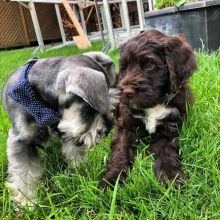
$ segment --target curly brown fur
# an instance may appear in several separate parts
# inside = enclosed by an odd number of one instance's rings
[[[111,159],[109,159],[107,169],[100,184],[101,187],[106,187],[109,183],[113,184],[116,180],[118,176],[123,180],[126,175],[126,171],[132,164],[135,158],[138,141],[142,138],[150,135],[150,152],[155,156],[155,173],[159,180],[165,185],[174,180],[179,184],[186,178],[181,168],[179,149],[179,133],[182,123],[186,116],[187,108],[187,104],[191,105],[193,101],[192,95],[188,86],[187,81],[192,74],[196,69],[196,60],[190,45],[182,39],[166,36],[160,32],[155,30],[146,31],[131,39],[121,47],[120,54],[120,68],[118,78],[118,87],[121,92],[120,103],[117,110],[117,119],[116,130],[111,147],[112,151]]]

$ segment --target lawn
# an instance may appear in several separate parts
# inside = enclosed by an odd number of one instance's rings
[[[7,116],[0,101],[0,112],[1,116],[0,127],[0,179],[0,219],[102,219],[181,219],[220,219],[220,96],[220,53],[207,54],[198,52],[198,70],[193,76],[190,83],[195,95],[195,104],[191,110],[188,119],[183,125],[180,140],[183,168],[189,178],[182,188],[178,189],[171,188],[166,189],[159,184],[152,172],[154,161],[148,152],[148,146],[140,144],[134,167],[130,173],[124,186],[116,186],[113,190],[103,191],[97,188],[98,181],[107,161],[112,133],[97,146],[90,151],[88,162],[77,169],[68,170],[66,165],[62,160],[59,141],[55,140],[45,149],[40,152],[44,160],[45,173],[38,191],[38,204],[33,212],[25,208],[15,213],[7,190],[4,186],[7,167],[6,148],[7,132],[10,126]],[[0,91],[7,76],[15,67],[22,64],[30,58],[33,50],[29,49],[0,52]],[[36,54],[39,57],[43,57],[78,54],[83,52],[71,47]],[[118,65],[118,55],[116,51],[109,53]],[[98,43],[93,46],[93,50],[100,50],[102,46]]]

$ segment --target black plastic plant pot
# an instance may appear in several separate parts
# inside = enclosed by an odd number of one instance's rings
[[[184,34],[188,41],[194,49],[201,49],[203,48],[209,51],[213,51],[219,49],[220,45],[220,0],[208,0],[206,1],[201,1],[193,3],[190,3],[180,7],[171,7],[159,10],[149,12],[145,13],[145,17],[146,29],[157,29],[166,34],[175,36],[181,33]]]

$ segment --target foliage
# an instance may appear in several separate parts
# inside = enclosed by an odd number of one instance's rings
[[[184,4],[190,1],[188,0],[157,0],[155,7],[155,8],[160,9],[173,6],[176,5],[174,6],[179,6]]]

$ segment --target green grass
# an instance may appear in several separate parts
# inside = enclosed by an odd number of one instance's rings
[[[38,204],[33,212],[25,208],[15,213],[7,190],[4,186],[7,166],[6,149],[7,132],[10,126],[7,116],[1,105],[0,110],[1,117],[0,128],[0,169],[0,219],[101,219],[180,219],[220,219],[220,97],[220,53],[207,55],[201,52],[198,56],[198,70],[194,75],[190,83],[195,95],[195,104],[188,119],[184,124],[180,140],[183,168],[189,179],[181,189],[164,188],[157,182],[152,170],[154,162],[152,157],[148,153],[148,146],[140,144],[138,154],[133,168],[124,186],[116,185],[115,189],[104,192],[97,188],[98,181],[107,161],[112,133],[97,146],[90,151],[88,162],[77,169],[70,171],[62,160],[60,152],[60,144],[57,139],[47,148],[41,152],[44,161],[45,173],[38,191]],[[16,67],[22,64],[31,57],[32,49],[0,52],[0,90],[9,73]],[[42,57],[77,54],[83,52],[71,47],[37,54],[38,57]],[[117,64],[118,61],[118,52],[109,53]],[[101,50],[101,44],[95,44],[92,49]]]

